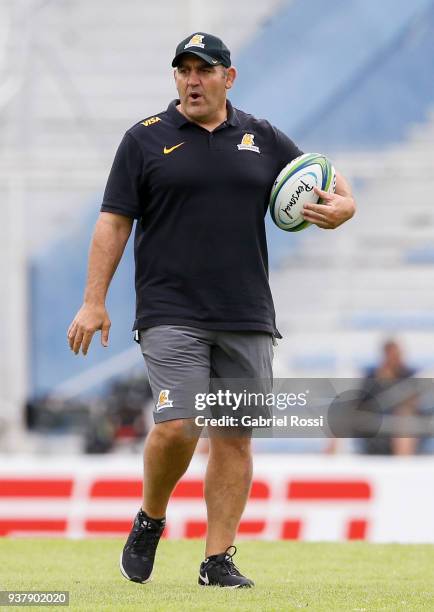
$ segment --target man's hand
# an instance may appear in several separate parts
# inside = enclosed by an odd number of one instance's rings
[[[324,229],[335,229],[351,218],[355,214],[356,206],[352,193],[350,185],[346,179],[337,170],[336,175],[336,192],[333,194],[323,191],[315,187],[314,191],[320,198],[323,203],[319,204],[309,203],[305,205],[302,214],[304,219]]]
[[[348,195],[341,195],[337,193],[331,194],[315,187],[314,191],[322,199],[322,204],[309,203],[305,205],[302,214],[304,219],[317,226],[324,229],[335,229],[351,218],[355,212],[355,203],[353,197]]]
[[[87,281],[83,304],[69,327],[67,335],[70,348],[77,355],[82,348],[82,353],[86,355],[95,332],[101,329],[101,342],[104,347],[108,346],[109,331],[111,324],[105,305],[106,296],[110,282],[120,260],[132,228],[133,219],[125,216],[110,213],[102,212],[97,221],[92,239],[89,257]]]
[[[97,306],[84,303],[77,313],[68,330],[67,336],[70,348],[75,354],[79,353],[81,347],[83,355],[87,354],[89,346],[96,331],[101,330],[101,343],[104,347],[108,347],[109,332],[111,324],[105,305]]]

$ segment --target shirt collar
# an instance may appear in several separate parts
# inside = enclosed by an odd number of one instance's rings
[[[235,108],[234,108],[229,100],[227,100],[227,124],[233,126],[238,126],[240,125],[240,121]]]
[[[174,99],[176,100],[171,101],[167,109],[167,112],[177,127],[180,128],[187,124],[193,123],[195,122],[191,122],[176,108],[179,103],[179,99]],[[234,108],[229,100],[226,101],[227,109],[227,119],[224,124],[232,126],[236,126],[240,125],[240,122],[237,113],[236,109]]]

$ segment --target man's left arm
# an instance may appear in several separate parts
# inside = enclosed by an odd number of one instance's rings
[[[338,172],[336,172],[336,190],[334,194],[330,194],[317,188],[313,189],[321,199],[322,203],[320,204],[309,203],[304,206],[303,215],[303,219],[324,229],[335,229],[354,216],[356,209],[356,204],[348,181]]]

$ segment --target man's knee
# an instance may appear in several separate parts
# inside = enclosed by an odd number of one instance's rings
[[[188,419],[177,419],[163,422],[154,425],[152,432],[152,436],[157,444],[170,445],[188,445],[193,443],[197,440],[197,436],[193,435],[191,425]]]

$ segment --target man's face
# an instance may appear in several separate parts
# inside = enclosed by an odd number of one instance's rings
[[[191,120],[197,122],[206,122],[211,121],[226,107],[226,91],[231,88],[235,75],[235,68],[225,69],[222,65],[212,66],[203,60],[191,54],[184,54],[174,72],[176,85],[183,113]]]
[[[389,367],[395,368],[399,367],[402,363],[402,354],[399,345],[393,342],[389,342],[384,348],[385,362]]]

